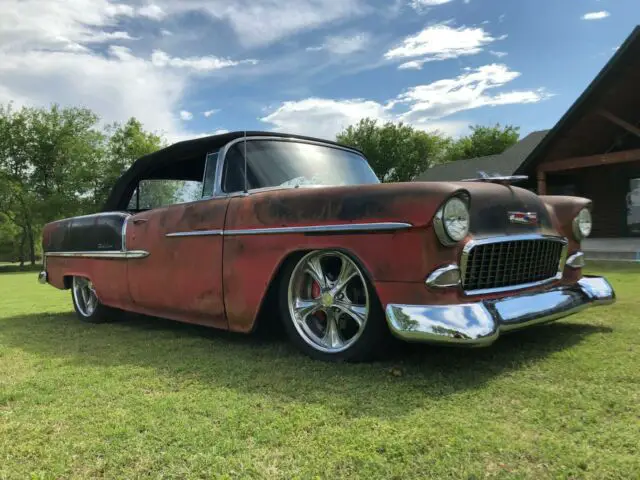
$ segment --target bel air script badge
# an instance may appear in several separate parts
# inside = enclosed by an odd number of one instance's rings
[[[538,216],[536,212],[509,212],[509,220],[511,223],[527,225],[534,225],[538,223]]]

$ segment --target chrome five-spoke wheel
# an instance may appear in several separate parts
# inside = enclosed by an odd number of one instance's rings
[[[73,295],[75,304],[79,313],[85,317],[90,317],[94,314],[98,304],[97,296],[95,290],[91,281],[85,278],[79,277],[73,277]]]
[[[314,251],[301,258],[293,268],[289,276],[286,291],[286,301],[290,323],[295,332],[295,337],[303,341],[303,350],[319,352],[324,356],[336,356],[351,349],[357,345],[369,329],[369,322],[379,322],[380,318],[372,319],[372,312],[376,310],[373,306],[375,295],[370,288],[368,282],[359,266],[347,255],[338,251]],[[346,360],[349,356],[342,355]]]
[[[95,287],[89,279],[75,275],[72,280],[71,291],[72,289],[72,298],[75,310],[79,317],[84,321],[95,323],[99,323],[108,320],[108,315],[112,310],[101,304],[96,293]]]

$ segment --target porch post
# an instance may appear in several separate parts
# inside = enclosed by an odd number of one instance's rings
[[[539,169],[537,172],[537,194],[540,195],[546,195],[546,173],[543,171]]]

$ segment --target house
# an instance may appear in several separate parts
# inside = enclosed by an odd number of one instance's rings
[[[627,239],[640,236],[640,25],[632,33],[582,94],[551,130],[532,133],[500,155],[464,160],[434,167],[415,178],[424,181],[459,180],[478,177],[479,170],[489,174],[514,175],[527,175],[530,179],[520,185],[542,194],[584,196],[593,200],[594,227],[592,237]],[[637,252],[640,239],[627,244]]]

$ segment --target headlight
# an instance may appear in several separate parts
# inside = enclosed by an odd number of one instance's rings
[[[592,218],[590,210],[587,208],[583,208],[573,220],[573,232],[576,239],[580,240],[590,235],[592,230]]]
[[[465,238],[469,232],[470,220],[469,210],[465,201],[458,196],[454,196],[446,202],[436,214],[434,222],[436,234],[443,245],[453,245],[459,242]]]

